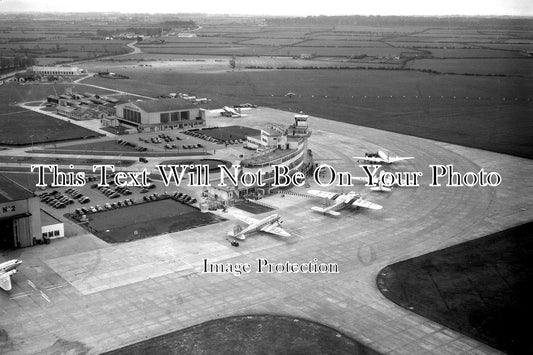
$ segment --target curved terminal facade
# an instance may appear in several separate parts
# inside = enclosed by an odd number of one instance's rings
[[[263,185],[248,186],[241,184],[237,186],[213,186],[207,191],[216,198],[224,200],[229,203],[241,199],[255,196],[268,194],[279,186],[273,186],[274,180],[274,166],[279,165],[285,166],[288,170],[287,175],[292,176],[295,172],[305,170],[308,161],[307,152],[308,139],[311,134],[307,124],[308,115],[295,115],[295,122],[288,127],[279,125],[272,124],[262,129],[260,136],[252,137],[247,137],[246,147],[257,150],[252,155],[239,162],[243,173],[257,174],[259,170],[263,177],[262,181]]]

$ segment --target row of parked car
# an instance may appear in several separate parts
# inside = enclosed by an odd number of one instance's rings
[[[72,188],[67,188],[65,192],[73,197],[73,198],[78,199],[79,202],[83,204],[86,203],[90,202],[90,198],[89,197],[82,194],[78,189],[74,188],[70,187]]]
[[[111,203],[107,203],[103,206],[97,205],[94,206],[77,208],[75,211],[76,214],[81,215],[85,214],[101,212],[106,210],[110,210],[118,208],[130,206],[136,203],[133,199],[125,199],[124,201],[120,201]]]
[[[116,141],[118,142],[117,143],[121,145],[128,146],[132,147],[141,152],[147,151],[149,149],[145,147],[128,141],[122,140],[124,139],[120,139]]]
[[[193,198],[187,194],[180,192],[177,191],[172,194],[172,198],[173,198],[178,201],[189,204],[193,204],[197,202],[198,201],[194,198]]]
[[[195,131],[189,130],[191,131],[186,131],[182,133],[198,138],[203,139],[210,142],[215,143],[223,143],[222,140],[200,133],[200,131],[193,130]]]
[[[63,195],[57,191],[53,190],[55,191],[50,192],[46,192],[40,195],[40,198],[41,202],[45,203],[55,208],[65,208],[67,204],[73,204],[74,200],[68,197]]]
[[[183,133],[197,138],[198,138],[206,140],[213,143],[232,144],[240,144],[244,142],[242,139],[232,139],[224,140],[212,137],[202,133],[199,133],[202,131],[187,131]]]
[[[132,194],[131,190],[127,187],[118,187],[113,190],[108,187],[102,186],[98,186],[98,184],[94,184],[90,186],[92,187],[90,188],[95,188],[105,195],[106,196],[113,199],[118,198],[122,195],[120,194],[126,195],[130,195]]]

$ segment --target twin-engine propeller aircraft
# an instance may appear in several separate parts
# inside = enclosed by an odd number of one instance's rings
[[[392,186],[385,186],[384,182],[383,181],[383,176],[384,172],[385,171],[381,170],[378,178],[372,180],[377,180],[377,185],[375,186],[370,187],[371,192],[372,191],[383,192],[388,192],[392,191]],[[352,180],[364,182],[369,185],[370,179],[371,178],[365,177],[352,177]]]
[[[227,117],[238,118],[242,117],[242,114],[236,110],[227,106],[224,106],[221,112],[221,115]]]
[[[377,210],[382,209],[382,206],[362,199],[360,195],[352,191],[348,193],[338,193],[315,190],[308,190],[307,193],[314,196],[325,198],[335,201],[332,205],[324,208],[318,207],[316,206],[312,207],[312,210],[319,212],[336,216],[340,215],[340,213],[335,211],[344,208],[348,206],[354,206],[357,208],[361,207],[366,208]]]
[[[228,232],[228,236],[241,240],[244,240],[248,234],[256,232],[261,231],[285,237],[289,237],[291,235],[281,227],[282,220],[281,222],[280,218],[281,218],[278,214],[274,214],[260,220],[249,217],[241,216],[237,217],[249,226],[243,229],[238,225],[234,227],[233,231]]]
[[[405,160],[414,159],[414,157],[405,157],[391,156],[389,152],[386,153],[380,150],[379,149],[377,153],[367,153],[366,152],[365,157],[353,157],[354,159],[363,160],[367,162],[371,162],[380,163],[390,164],[401,161]]]
[[[19,260],[15,259],[0,264],[0,288],[6,291],[10,291],[12,288],[10,276],[16,274],[18,266],[23,262]]]

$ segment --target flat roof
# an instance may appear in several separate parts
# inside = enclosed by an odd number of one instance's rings
[[[162,112],[187,109],[196,108],[199,106],[191,103],[190,101],[179,98],[169,98],[167,99],[161,99],[141,101],[132,101],[127,104],[134,105],[147,112]]]
[[[15,182],[8,178],[4,175],[0,174],[0,203],[19,200],[23,200],[34,196],[33,193]]]
[[[40,209],[41,222],[41,226],[56,225],[54,224],[64,223],[62,222],[51,215],[42,209]]]

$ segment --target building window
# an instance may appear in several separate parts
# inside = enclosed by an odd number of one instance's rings
[[[44,238],[47,237],[47,233],[45,232],[43,233],[42,234],[43,239]]]
[[[161,113],[160,116],[160,122],[163,123],[168,123],[169,121],[169,113]]]
[[[138,112],[128,109],[124,108],[123,111],[123,119],[133,122],[138,123],[142,122],[141,121],[141,117],[140,112]]]
[[[48,233],[48,237],[52,237],[53,235],[53,231],[49,231]]]
[[[59,230],[55,230],[54,232],[54,236],[59,236],[60,234]]]
[[[176,122],[174,121],[179,121],[180,119],[180,112],[172,112],[171,115],[171,121]]]
[[[188,111],[183,111],[180,113],[181,119],[182,120],[189,120],[190,118],[190,112]]]

